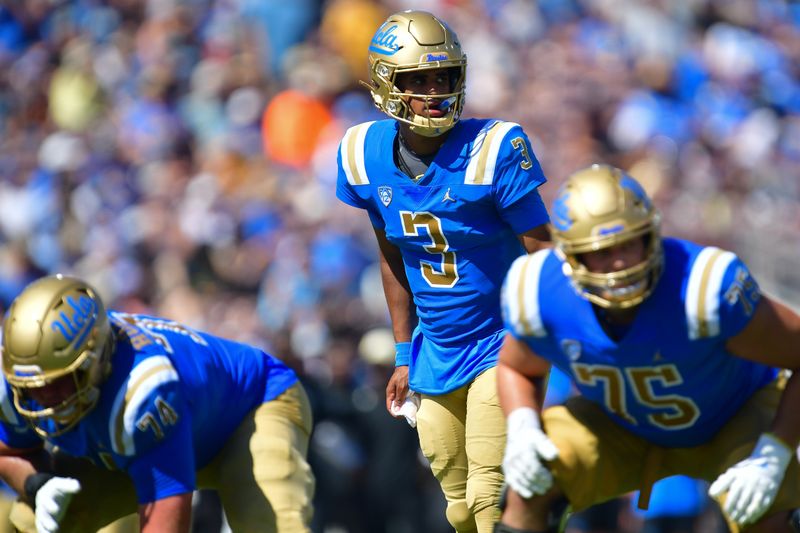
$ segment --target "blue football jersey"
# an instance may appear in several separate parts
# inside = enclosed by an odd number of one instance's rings
[[[274,399],[298,380],[294,372],[275,358],[255,348],[193,330],[170,320],[110,311],[109,318],[117,339],[111,375],[101,387],[98,403],[73,429],[50,440],[68,454],[88,458],[98,465],[124,470],[131,476],[140,502],[144,503],[193,490],[195,486],[195,473],[212,460],[248,413],[264,402]],[[41,439],[15,410],[9,385],[3,381],[0,394],[1,421],[0,438],[11,447],[24,448],[36,445]]]
[[[499,342],[494,338],[503,326],[499,310],[500,289],[504,275],[513,260],[524,252],[517,236],[548,221],[548,215],[536,188],[546,181],[526,135],[519,125],[501,120],[461,120],[451,131],[425,174],[415,182],[397,168],[392,157],[399,124],[393,119],[360,124],[349,129],[341,142],[338,159],[337,195],[343,202],[366,210],[374,226],[385,231],[388,240],[400,249],[419,318],[418,334],[425,338],[413,344],[410,367],[410,384],[414,390],[433,394],[446,392],[459,387],[496,363]]]
[[[776,377],[777,369],[737,357],[726,350],[726,341],[740,332],[749,322],[760,299],[760,290],[746,267],[733,253],[676,239],[664,239],[664,272],[653,292],[640,306],[636,318],[619,342],[609,337],[601,326],[589,301],[579,296],[562,270],[562,262],[551,249],[514,261],[503,288],[503,314],[509,331],[528,344],[533,351],[572,377],[582,395],[603,407],[614,420],[632,432],[657,444],[672,447],[694,446],[707,441],[729,420],[753,393]]]

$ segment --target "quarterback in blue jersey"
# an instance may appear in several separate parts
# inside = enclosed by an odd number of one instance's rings
[[[348,204],[367,211],[378,241],[382,278],[397,345],[396,369],[387,387],[387,408],[392,414],[406,400],[410,389],[422,397],[416,420],[421,446],[448,500],[447,517],[458,533],[476,531],[489,532],[499,516],[498,495],[502,480],[501,463],[505,429],[495,387],[497,353],[502,343],[503,324],[499,308],[500,287],[507,268],[515,258],[549,240],[547,229],[548,216],[537,189],[546,180],[520,125],[499,120],[459,120],[464,102],[466,59],[455,33],[437,17],[423,11],[407,11],[391,15],[377,31],[369,48],[370,88],[376,106],[392,118],[356,125],[346,132],[339,149],[337,197]]]
[[[308,531],[314,480],[305,458],[311,427],[310,404],[293,371],[261,350],[194,330],[169,320],[106,310],[96,291],[82,280],[56,274],[31,283],[12,303],[3,325],[3,379],[0,388],[0,474],[36,511],[12,514],[20,531],[93,531],[121,516],[138,512],[142,532],[189,532],[192,491],[200,486],[217,490],[233,531]],[[48,460],[46,450],[56,450],[57,465]],[[81,464],[67,457],[89,459]]]
[[[640,184],[614,167],[595,165],[571,175],[557,195],[552,212],[553,250],[541,251],[515,261],[508,274],[502,293],[507,334],[500,357],[498,380],[501,403],[507,415],[508,439],[503,465],[509,487],[508,504],[496,532],[516,533],[549,531],[548,513],[566,499],[577,510],[637,489],[645,503],[653,482],[678,473],[711,482],[710,494],[721,502],[732,531],[790,531],[789,511],[800,505],[800,474],[794,452],[800,439],[800,373],[800,317],[787,307],[762,293],[749,271],[735,253],[659,235],[659,215]],[[582,394],[564,404],[541,411],[542,380],[552,364],[570,375]],[[795,371],[788,379],[780,367]]]

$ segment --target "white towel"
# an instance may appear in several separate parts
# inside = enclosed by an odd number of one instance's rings
[[[403,416],[411,427],[415,428],[417,423],[416,416],[420,403],[420,397],[412,391],[409,391],[403,404],[399,406],[397,403],[393,403],[391,407],[392,415],[396,417]]]

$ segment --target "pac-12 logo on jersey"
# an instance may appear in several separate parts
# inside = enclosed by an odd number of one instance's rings
[[[391,186],[381,186],[377,188],[379,197],[382,203],[387,207],[391,203],[393,194]]]
[[[582,350],[581,344],[579,341],[571,339],[565,339],[561,341],[561,347],[564,354],[568,357],[570,361],[576,361],[580,358]]]

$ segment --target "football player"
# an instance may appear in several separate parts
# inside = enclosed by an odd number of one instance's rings
[[[447,499],[447,518],[458,532],[490,531],[499,516],[498,495],[502,482],[501,462],[506,428],[496,395],[495,375],[497,356],[504,335],[498,300],[505,269],[526,250],[535,251],[547,239],[548,216],[537,189],[546,180],[525,133],[516,123],[495,120],[460,119],[464,102],[467,59],[455,33],[442,20],[424,11],[404,11],[390,16],[374,35],[369,48],[369,87],[376,106],[391,118],[354,126],[347,131],[339,148],[337,197],[345,203],[366,210],[377,238],[383,284],[397,344],[396,369],[386,388],[386,408],[395,415],[411,388],[422,397],[416,420],[420,444]]]
[[[4,380],[0,385],[0,474],[35,510],[35,515],[16,508],[11,517],[20,531],[94,531],[117,518],[138,511],[141,532],[189,532],[192,492],[200,486],[218,490],[229,522],[234,531],[308,531],[314,480],[305,458],[312,424],[309,402],[294,372],[273,357],[257,349],[194,330],[169,320],[106,310],[97,292],[82,280],[56,274],[31,283],[12,303],[3,325],[2,362]],[[49,464],[43,450],[57,450],[54,464]]]
[[[720,501],[732,531],[789,531],[789,510],[800,505],[800,479],[794,453],[800,439],[800,374],[787,378],[778,368],[800,368],[800,316],[762,292],[746,266],[733,252],[659,235],[659,215],[640,184],[616,168],[596,164],[569,177],[557,195],[552,211],[552,232],[555,248],[518,259],[509,271],[503,290],[503,313],[509,331],[501,351],[498,376],[501,404],[508,418],[508,439],[503,466],[510,490],[506,509],[496,531],[504,533],[548,531],[550,511],[565,499],[577,510],[640,488],[644,502],[654,481],[680,473],[712,482],[710,493]],[[540,413],[541,382],[551,364],[570,374],[582,395]]]

